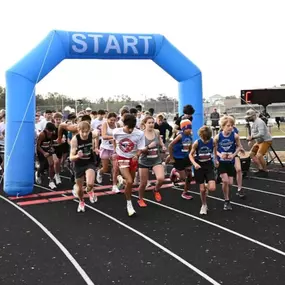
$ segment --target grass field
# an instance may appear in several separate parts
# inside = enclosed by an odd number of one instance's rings
[[[285,123],[281,124],[280,129],[279,131],[276,125],[273,125],[275,126],[269,128],[272,136],[284,136],[285,138],[285,124],[283,124]],[[239,131],[239,135],[242,137],[246,136],[247,134],[247,130],[245,126],[246,125],[236,125],[236,127],[237,127]]]

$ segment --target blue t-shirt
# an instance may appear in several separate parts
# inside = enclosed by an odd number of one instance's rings
[[[181,131],[177,134],[182,136],[181,140],[180,140],[174,145],[173,150],[173,157],[178,159],[182,159],[187,157],[189,155],[190,147],[191,143],[192,145],[192,136],[190,135],[185,135],[184,132]]]
[[[212,138],[206,143],[205,143],[200,139],[198,139],[198,146],[196,152],[195,161],[200,162],[204,162],[211,161],[213,156],[213,151],[214,147],[213,138]]]
[[[235,133],[233,132],[228,136],[224,136],[222,132],[220,134],[219,132],[218,142],[218,146],[217,151],[221,154],[227,154],[225,155],[233,154],[236,150]],[[233,163],[234,163],[234,158],[232,159],[226,159],[228,158],[223,159],[219,157],[218,156],[218,160],[222,162]]]

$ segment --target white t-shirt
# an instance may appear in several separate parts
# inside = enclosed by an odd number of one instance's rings
[[[91,121],[91,127],[93,130],[97,130],[99,133],[99,139],[102,139],[101,134],[102,136],[102,125],[105,120],[106,119],[98,120],[100,119],[95,119]]]
[[[142,120],[140,116],[140,118],[138,117],[136,117],[136,127],[137,129],[141,129],[141,124]]]
[[[45,128],[48,122],[52,122],[51,121],[47,121],[46,118],[43,118],[41,121],[36,124],[35,125],[36,129],[40,131],[43,131]]]
[[[43,123],[39,122],[35,124],[35,130],[36,130],[38,134],[42,131],[43,131],[42,126],[43,128]]]
[[[145,148],[145,143],[144,132],[141,131],[137,129],[134,129],[132,133],[130,134],[124,132],[122,128],[118,128],[113,131],[113,136],[116,142],[116,154],[122,157],[131,158],[135,156],[137,151],[137,150],[141,150]]]

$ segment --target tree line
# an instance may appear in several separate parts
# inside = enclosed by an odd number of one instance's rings
[[[116,112],[124,105],[135,106],[139,104],[142,105],[144,110],[148,110],[150,108],[154,108],[156,113],[157,112],[177,113],[178,106],[178,102],[176,98],[170,97],[164,94],[158,94],[156,98],[148,98],[144,95],[141,96],[141,100],[133,100],[129,95],[125,94],[118,94],[111,97],[107,98],[102,97],[91,100],[87,97],[83,97],[79,99],[75,99],[67,95],[61,94],[57,92],[49,92],[46,94],[36,94],[36,104],[37,110],[44,112],[46,110],[52,110],[61,111],[67,106],[76,109],[79,111],[83,110],[88,107],[90,107],[94,110],[104,109],[105,110]],[[5,88],[0,86],[0,108],[5,110],[5,95],[6,91]]]

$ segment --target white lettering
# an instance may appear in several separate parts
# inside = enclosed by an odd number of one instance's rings
[[[149,40],[153,39],[152,38],[151,36],[139,36],[139,39],[143,39],[144,41],[145,48],[144,50],[144,54],[148,54],[149,50]]]
[[[94,53],[98,53],[99,51],[99,38],[103,38],[103,35],[93,34],[88,34],[88,37],[93,38],[94,42]]]
[[[134,54],[138,54],[138,50],[137,50],[136,46],[138,43],[138,39],[136,37],[132,36],[123,36],[124,49],[123,52],[125,54],[129,53],[128,52],[128,48],[129,46],[132,50]],[[130,43],[129,41],[130,39]]]
[[[107,40],[106,46],[102,46],[103,43],[101,39],[107,36],[100,34],[85,34],[77,33],[72,35],[72,50],[77,53],[85,53],[88,49],[88,44],[93,45],[93,52],[91,49],[91,45],[89,48],[90,52],[97,54],[104,51],[104,54],[108,54],[110,51],[114,50],[118,54],[128,54],[128,52],[132,52],[133,54],[138,55],[139,53],[138,47],[139,41],[144,41],[139,43],[144,45],[144,50],[143,52],[146,56],[150,51],[150,42],[153,38],[152,36],[144,35],[139,36],[127,35],[122,35],[122,40],[121,44],[115,35],[107,35],[108,39]],[[100,52],[100,48],[104,48]]]
[[[82,34],[73,34],[72,37],[73,42],[75,42],[77,44],[82,46],[80,49],[77,45],[73,44],[72,47],[73,51],[78,53],[82,53],[86,52],[87,48],[88,48],[87,43],[83,40],[81,39],[86,39],[86,36]]]
[[[118,54],[121,54],[121,50],[118,42],[115,36],[113,35],[111,35],[108,37],[108,41],[104,52],[105,54],[109,52],[109,50],[116,50]]]

